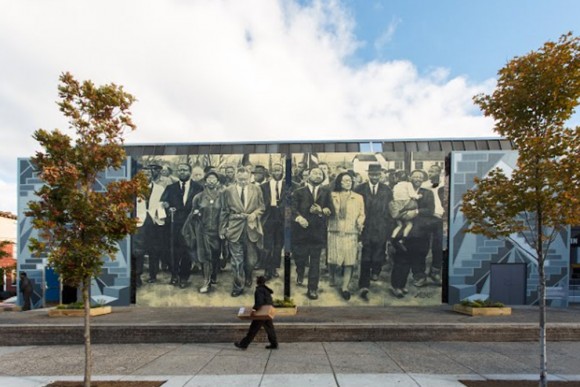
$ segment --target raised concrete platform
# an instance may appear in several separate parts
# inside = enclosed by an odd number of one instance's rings
[[[454,312],[449,304],[435,307],[367,307],[345,308],[300,307],[297,316],[281,317],[274,319],[280,342],[387,341],[463,341],[480,342],[537,341],[539,336],[538,328],[539,312],[537,307],[514,307],[511,316],[473,317]],[[248,322],[236,319],[237,308],[146,308],[136,307],[113,307],[113,313],[92,318],[92,342],[96,344],[117,343],[196,343],[229,342],[239,339],[247,330]],[[49,317],[46,309],[23,312],[8,312],[0,314],[0,346],[23,345],[79,344],[83,342],[83,319],[75,317]],[[547,339],[551,341],[580,341],[580,305],[574,305],[566,309],[548,308]],[[264,340],[266,335],[259,335],[257,340]]]

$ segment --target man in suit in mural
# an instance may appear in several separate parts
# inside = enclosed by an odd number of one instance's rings
[[[182,289],[186,287],[191,273],[192,258],[194,257],[194,252],[188,246],[182,235],[181,231],[186,220],[192,209],[192,201],[194,196],[203,190],[203,186],[191,179],[192,167],[186,163],[180,163],[177,167],[177,176],[179,180],[172,184],[167,186],[161,197],[162,204],[167,213],[169,231],[171,264],[170,268],[171,272],[171,284],[178,285]]]
[[[281,164],[277,163],[272,166],[271,179],[260,186],[261,187],[264,199],[265,211],[262,217],[262,223],[264,231],[264,266],[265,272],[264,276],[268,280],[274,277],[279,277],[278,270],[281,263],[281,253],[284,242],[284,217],[286,188],[284,182],[284,168]]]
[[[421,195],[417,202],[418,207],[415,211],[417,216],[413,219],[413,227],[408,236],[405,249],[396,248],[393,259],[393,267],[391,275],[391,286],[390,290],[393,295],[398,298],[404,297],[408,292],[406,285],[409,271],[412,271],[414,280],[413,285],[416,287],[422,287],[427,284],[426,273],[426,257],[429,251],[433,214],[435,209],[434,198],[432,191],[421,187],[428,177],[426,172],[422,170],[416,170],[411,173],[410,179],[413,186],[417,193]]]
[[[441,284],[441,276],[443,245],[443,229],[444,207],[445,203],[444,198],[444,186],[441,182],[441,174],[442,168],[438,165],[432,165],[428,170],[428,176],[429,180],[424,183],[422,187],[432,191],[434,198],[434,211],[432,219],[431,238],[431,247],[432,263],[429,272],[429,276],[434,283]]]
[[[295,190],[292,195],[292,246],[296,267],[298,285],[303,286],[306,267],[308,264],[308,288],[307,297],[312,300],[318,299],[318,288],[320,273],[321,250],[326,247],[327,229],[327,218],[331,212],[328,206],[328,192],[321,185],[325,178],[323,171],[319,168],[312,168],[306,185]]]
[[[370,164],[368,168],[368,175],[369,181],[356,187],[354,191],[363,196],[366,216],[363,232],[361,236],[362,246],[362,252],[359,283],[360,295],[363,300],[368,301],[368,296],[371,279],[375,281],[378,280],[382,267],[386,260],[385,254],[388,236],[391,232],[393,225],[393,221],[389,212],[389,203],[393,200],[393,195],[391,189],[386,184],[380,183],[381,173],[381,166],[378,164]]]
[[[259,249],[263,247],[263,232],[260,218],[264,212],[264,202],[261,188],[254,184],[250,184],[250,174],[248,170],[242,167],[237,170],[236,177],[236,184],[225,189],[222,195],[222,206],[220,216],[220,238],[228,241],[231,255],[231,265],[234,278],[231,296],[237,297],[244,293],[244,287],[251,287],[253,270],[257,260]]]
[[[145,200],[138,201],[137,206],[137,216],[142,223],[138,232],[139,239],[141,239],[142,251],[138,253],[140,256],[147,255],[149,265],[148,269],[149,275],[148,283],[156,283],[161,262],[162,267],[169,268],[169,258],[166,253],[167,237],[165,222],[167,215],[160,198],[169,182],[169,180],[161,175],[162,166],[156,163],[151,163],[147,167],[150,173],[149,192]]]
[[[256,165],[253,172],[253,182],[258,185],[260,185],[267,181],[268,176],[269,178],[269,173],[267,169],[264,166],[260,165]]]

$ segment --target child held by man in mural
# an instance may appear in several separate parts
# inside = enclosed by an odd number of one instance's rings
[[[401,249],[406,250],[405,241],[409,235],[413,227],[413,220],[417,215],[416,211],[418,207],[417,201],[422,197],[421,194],[417,193],[409,179],[407,172],[401,170],[396,172],[395,176],[397,181],[393,189],[393,199],[389,205],[390,214],[396,222],[396,227],[392,230],[391,238]]]

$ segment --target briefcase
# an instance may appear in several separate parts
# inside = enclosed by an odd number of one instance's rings
[[[264,305],[259,309],[251,316],[252,307],[241,307],[238,312],[237,317],[243,320],[269,320],[274,318],[276,310],[274,306],[270,305]]]

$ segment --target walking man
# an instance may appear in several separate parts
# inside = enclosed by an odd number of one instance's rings
[[[273,322],[271,319],[263,320],[257,320],[253,319],[247,334],[241,341],[233,343],[236,347],[245,350],[253,340],[260,329],[263,326],[266,331],[270,344],[265,347],[267,349],[278,349],[278,344],[275,330]],[[254,305],[252,308],[252,314],[263,306],[273,304],[272,296],[273,292],[269,287],[265,285],[266,279],[262,275],[257,278],[257,286],[254,295]]]

